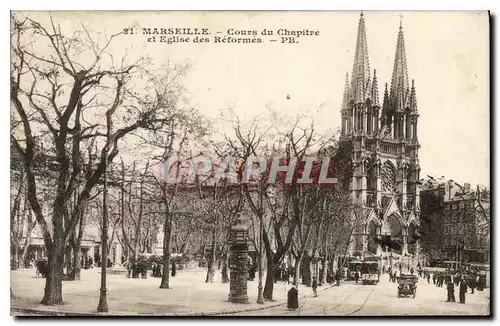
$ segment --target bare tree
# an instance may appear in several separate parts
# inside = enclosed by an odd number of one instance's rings
[[[48,255],[48,272],[42,305],[62,304],[62,274],[64,250],[82,212],[88,204],[92,191],[104,174],[107,162],[111,163],[118,153],[120,140],[137,130],[160,130],[167,121],[172,120],[171,109],[176,102],[152,91],[155,80],[150,78],[152,73],[145,69],[146,61],[140,59],[130,64],[125,57],[118,60],[108,51],[110,44],[121,35],[116,34],[106,38],[104,43],[96,41],[95,34],[84,26],[69,37],[64,33],[62,27],[49,18],[46,25],[29,18],[13,15],[12,20],[12,53],[10,98],[15,114],[21,122],[17,128],[11,131],[11,140],[22,159],[26,173],[28,200],[42,232]],[[40,205],[40,199],[37,193],[38,183],[35,176],[33,160],[36,148],[41,143],[48,144],[55,155],[56,175],[55,200],[53,201],[50,224]],[[74,194],[82,168],[81,151],[82,142],[92,138],[96,139],[100,154],[95,166],[89,177],[82,183],[74,205],[68,211],[68,203]],[[104,125],[99,123],[99,116],[105,121]],[[88,120],[93,113],[95,118]],[[85,52],[85,59],[80,55]],[[65,223],[65,213],[68,217]]]

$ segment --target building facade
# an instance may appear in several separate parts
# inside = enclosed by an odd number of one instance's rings
[[[426,256],[429,261],[446,258],[442,256],[442,249],[444,245],[443,237],[444,223],[443,219],[444,213],[444,200],[446,196],[446,188],[443,183],[434,185],[431,183],[426,183],[420,193],[421,205],[421,214],[420,218],[421,228],[421,247]]]
[[[371,255],[383,256],[393,254],[395,260],[402,256],[419,255],[418,238],[420,204],[419,199],[419,176],[420,170],[418,152],[420,147],[417,135],[418,114],[416,93],[414,82],[409,83],[403,28],[399,25],[391,84],[386,83],[382,101],[380,101],[378,79],[375,71],[370,70],[365,19],[362,13],[359,20],[355,57],[351,76],[346,75],[346,79],[341,111],[342,119],[340,145],[352,149],[353,176],[350,185],[354,205],[360,209],[355,221],[357,225],[350,244],[349,252],[352,256],[360,251],[364,256]],[[385,246],[379,240],[385,237],[402,244],[399,248]]]
[[[431,260],[438,261],[446,261],[462,263],[475,263],[488,264],[490,252],[489,192],[481,194],[471,189],[469,184],[465,184],[463,187],[450,180],[449,181],[427,186],[421,193],[422,208],[421,215],[422,234],[421,243],[423,248]]]

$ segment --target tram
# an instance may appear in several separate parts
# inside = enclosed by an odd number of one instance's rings
[[[379,281],[380,274],[379,273],[379,265],[377,261],[363,261],[361,265],[361,279],[363,284],[377,284]]]
[[[359,274],[360,276],[361,272],[362,261],[358,260],[351,260],[348,265],[348,271],[347,280],[355,280],[355,273],[358,272],[358,276]]]

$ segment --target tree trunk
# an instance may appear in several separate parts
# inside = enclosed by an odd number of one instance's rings
[[[84,216],[83,211],[81,211],[79,217],[79,226],[77,236],[73,243],[73,254],[74,258],[73,271],[73,280],[80,280],[81,278],[81,259],[82,255],[81,250],[81,244],[83,236],[84,222]]]
[[[159,288],[169,289],[170,265],[170,248],[171,244],[172,224],[172,217],[167,212],[166,217],[164,224],[164,228],[163,233],[164,233],[163,248],[163,270],[161,283]]]
[[[17,238],[16,241],[13,242],[11,248],[12,252],[11,253],[11,270],[17,270],[19,267],[19,244]]]
[[[221,282],[223,283],[227,283],[230,281],[229,278],[228,272],[229,266],[229,248],[226,248],[226,250],[224,250],[224,254],[222,258],[222,265],[223,263],[222,269],[222,273]]]
[[[73,265],[73,280],[80,280],[81,278],[81,248],[79,244],[77,244],[75,249],[74,247],[73,250],[73,254],[74,258]]]
[[[65,246],[64,255],[64,267],[66,267],[66,276],[70,277],[69,278],[69,279],[73,279],[73,272],[72,274],[73,266],[73,256],[72,258],[73,251],[70,245],[69,244]]]
[[[62,239],[56,239],[59,241],[54,241],[52,248],[48,252],[48,269],[47,273],[43,299],[42,298],[41,304],[48,305],[54,305],[63,304],[62,295],[62,282],[63,272],[64,254],[64,249]]]
[[[325,284],[327,283],[327,279],[328,263],[327,255],[326,254],[322,260],[322,275],[320,275],[320,282],[321,284]]]
[[[298,288],[299,282],[300,270],[300,266],[302,261],[302,257],[298,257],[300,258],[295,259],[295,263],[294,270],[295,268],[295,273],[293,281],[296,287],[297,286]]]
[[[275,273],[275,269],[276,265],[272,258],[270,260],[268,256],[267,259],[267,271],[264,289],[263,294],[264,299],[267,300],[272,301],[273,299],[274,279]]]
[[[312,281],[314,273],[313,271],[313,267],[312,260],[310,260],[306,263],[309,273],[309,277],[307,286],[309,287],[312,286]]]
[[[29,247],[31,243],[31,239],[32,231],[34,227],[34,224],[30,223],[28,223],[28,229],[25,238],[24,245],[22,250],[21,259],[21,263],[22,261],[23,265],[26,260],[26,256],[28,252]],[[30,213],[28,214],[31,214],[31,210]]]
[[[212,245],[211,258],[209,259],[207,273],[206,281],[204,282],[209,283],[207,282],[213,283],[213,281],[215,274],[216,246],[215,241],[216,243],[216,227],[215,222],[213,227],[212,234]]]
[[[160,288],[167,289],[169,289],[170,266],[170,253],[165,254],[164,252],[163,263],[163,270],[162,277],[161,281]]]

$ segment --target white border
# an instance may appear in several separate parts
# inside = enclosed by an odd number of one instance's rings
[[[199,1],[187,0],[175,2],[155,1],[122,1],[113,3],[109,1],[95,0],[77,1],[79,2],[45,0],[41,1],[28,1],[24,0],[11,3],[1,2],[2,12],[2,29],[1,37],[2,44],[9,44],[10,27],[9,20],[9,10],[151,10],[362,10],[491,10],[492,14],[498,14],[499,1],[489,0],[459,1],[441,1],[431,0],[409,1],[394,0],[388,1],[374,1],[366,0],[329,2],[317,0],[297,1],[283,1],[259,0],[240,2],[228,0]],[[3,189],[0,206],[4,212],[4,227],[0,228],[4,245],[1,246],[2,259],[4,268],[0,269],[3,293],[1,297],[3,310],[2,317],[8,324],[16,322],[10,315],[10,303],[7,294],[10,281],[8,268],[10,239],[8,224],[9,208],[10,202],[8,198],[10,190],[9,183],[9,161],[6,156],[1,161],[0,171],[2,181],[0,185]],[[8,109],[9,105],[8,95],[10,50],[8,46],[4,46],[1,54],[3,63],[0,67],[5,83],[3,88],[1,88],[2,102]],[[0,146],[5,149],[5,153],[9,153],[9,109],[1,110],[4,115],[4,119],[0,119],[2,136],[0,138]],[[179,321],[167,320],[161,320],[153,322],[173,324]],[[38,319],[23,322],[27,325],[37,323]],[[346,322],[338,320],[333,321],[323,320],[327,322],[336,324]],[[350,320],[349,323],[355,322],[360,323],[367,320]],[[251,320],[241,319],[236,322],[254,322]],[[498,113],[494,123],[499,126]],[[500,94],[497,83],[494,92]],[[494,252],[500,252],[498,242]],[[446,321],[440,320],[439,323],[448,322],[454,323],[455,320]],[[497,177],[492,184],[500,184]],[[495,223],[494,235],[498,228],[498,223]],[[387,323],[391,319],[377,321]],[[394,322],[400,323],[404,321],[395,319]],[[93,321],[101,324],[105,320]],[[425,320],[426,323],[435,323],[430,320]],[[283,319],[272,323],[287,321]],[[208,322],[199,318],[197,321]],[[496,34],[494,41],[498,41]],[[496,143],[500,143],[495,136]],[[221,321],[212,321],[219,324]],[[404,323],[411,322],[407,319]]]

